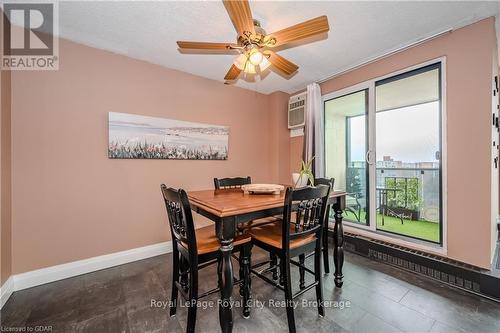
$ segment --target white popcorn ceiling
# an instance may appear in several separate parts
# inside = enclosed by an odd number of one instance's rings
[[[328,38],[280,51],[279,54],[300,66],[298,73],[288,80],[271,71],[264,79],[253,82],[237,81],[237,86],[267,94],[278,90],[291,93],[304,88],[307,84],[352,67],[375,57],[448,29],[458,28],[487,17],[497,15],[500,11],[500,2],[411,2],[405,1],[385,2],[280,1],[276,2],[254,1],[250,5],[254,18],[259,19],[267,32],[272,32],[321,15],[327,15],[330,23]],[[233,61],[235,55],[212,55],[180,54],[176,44],[176,40],[223,42],[235,42],[236,33],[221,1],[163,1],[159,2],[125,1],[104,2],[94,1],[72,2],[59,2],[59,34],[64,38],[84,44],[222,82],[223,78]],[[500,29],[500,24],[496,23],[498,36]]]

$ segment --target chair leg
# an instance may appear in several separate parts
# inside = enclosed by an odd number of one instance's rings
[[[329,242],[328,241],[328,229],[330,213],[331,209],[329,204],[327,208],[325,216],[325,224],[323,230],[323,240],[322,238],[323,244],[322,246],[323,250],[323,262],[325,274],[329,274],[330,270],[329,268],[328,247]]]
[[[285,269],[284,264],[284,259],[283,261],[281,257],[279,259],[279,265],[280,269],[279,274],[279,285],[283,286],[284,284],[284,273]]]
[[[247,244],[242,249],[242,261],[241,259],[243,270],[243,305],[244,303],[243,312],[243,318],[250,318],[250,309],[251,287],[251,278],[250,274],[251,260],[251,244]]]
[[[277,265],[278,263],[276,254],[272,253],[270,253],[270,266],[273,267],[274,267],[272,271],[272,278],[274,281],[278,280],[278,270]]]
[[[183,290],[186,291],[188,290],[188,275],[189,265],[188,260],[181,255],[180,258],[180,283]]]
[[[249,244],[248,253],[248,293],[248,298],[250,299],[252,298],[251,291],[252,282],[251,277],[251,273],[252,261],[251,256],[252,258],[252,253],[253,244]]]
[[[190,304],[190,306],[188,309],[188,318],[187,329],[187,333],[194,333],[195,331],[196,324],[197,306],[196,304]]]
[[[296,331],[294,315],[293,300],[290,271],[290,259],[287,257],[281,259],[282,267],[284,268],[283,273],[284,284],[285,294],[286,306],[288,325],[290,333],[295,333]]]
[[[314,259],[314,263],[315,281],[317,281],[318,282],[316,286],[316,295],[318,306],[318,314],[323,317],[324,317],[324,313],[323,298],[322,290],[321,267],[321,247],[320,240],[317,240],[317,242]]]
[[[243,262],[245,254],[244,255],[245,250],[244,247],[242,247],[239,252],[239,279],[242,280],[244,279],[244,264]],[[244,283],[242,284],[240,284],[240,291],[239,289],[240,296],[244,297]]]
[[[328,234],[327,230],[329,229],[326,229],[323,236],[323,262],[325,274],[329,274],[330,273],[329,264],[328,247],[329,243],[328,238]]]
[[[175,282],[179,282],[179,253],[177,249],[176,244],[174,244],[173,247],[173,271],[172,286],[171,295],[170,312],[170,316],[172,317],[176,315],[178,292],[177,286]]]
[[[197,267],[191,269],[190,273],[189,286],[189,303],[188,314],[187,333],[194,333],[195,331],[196,322],[198,294],[198,276]]]
[[[304,289],[305,287],[305,269],[301,267],[299,267],[299,277],[300,275],[299,282],[299,287],[300,289]],[[300,266],[304,266],[305,264],[305,254],[301,254],[300,256],[299,254],[299,262]]]

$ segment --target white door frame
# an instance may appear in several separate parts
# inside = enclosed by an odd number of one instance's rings
[[[441,155],[441,171],[442,182],[441,186],[442,206],[442,244],[440,245],[400,235],[387,233],[376,229],[376,221],[370,221],[370,226],[344,221],[345,231],[416,249],[443,255],[447,255],[447,144],[446,140],[447,134],[446,103],[446,57],[440,57],[399,70],[380,77],[375,78],[326,94],[322,96],[322,107],[324,108],[324,103],[329,100],[364,90],[368,89],[368,117],[369,121],[368,132],[368,149],[373,159],[376,145],[376,136],[375,129],[376,125],[375,98],[375,82],[436,63],[441,63]],[[369,208],[371,217],[376,216],[376,192],[374,186],[376,186],[376,160],[373,164],[368,164],[369,174]],[[324,109],[321,115],[324,117]]]
[[[375,115],[375,109],[373,101],[374,99],[374,81],[367,81],[360,83],[322,96],[322,106],[324,107],[325,102],[334,99],[366,90],[368,93],[368,110],[367,108],[368,125],[366,129],[368,132],[368,140],[367,153],[371,152],[373,157],[375,145],[375,132],[372,127]],[[369,177],[368,181],[369,187],[368,200],[369,206],[368,208],[370,212],[369,216],[374,216],[372,213],[374,206],[376,209],[375,199],[373,194],[376,193],[371,189],[371,185],[374,184],[375,176],[375,162],[367,165]],[[371,223],[368,225],[359,224],[345,221],[344,225],[367,230],[375,231],[374,226],[375,224]],[[324,109],[322,115],[324,116]],[[326,164],[326,157],[325,162]]]

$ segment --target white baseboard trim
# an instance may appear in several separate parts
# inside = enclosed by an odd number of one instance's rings
[[[7,280],[0,288],[0,309],[1,309],[10,297],[11,295],[14,291],[14,281],[13,276],[10,276]]]
[[[15,275],[11,276],[1,288],[2,299],[0,304],[3,305],[7,300],[12,292],[44,284],[88,273],[144,259],[168,253],[172,251],[172,243],[169,241],[133,249],[90,258],[44,268]],[[4,301],[4,292],[6,297]]]

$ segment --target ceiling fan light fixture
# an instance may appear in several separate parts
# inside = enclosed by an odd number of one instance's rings
[[[255,66],[256,66],[260,65],[263,60],[264,56],[263,55],[260,51],[256,49],[252,49],[249,54],[248,58],[251,64]]]
[[[248,61],[245,66],[244,71],[245,73],[250,74],[256,74],[256,69],[254,65],[249,61]]]
[[[260,71],[263,71],[268,68],[271,64],[271,63],[267,58],[266,56],[263,56],[263,58],[260,64],[259,63],[259,67]]]
[[[325,33],[330,29],[327,16],[323,15],[268,34],[261,26],[261,22],[253,18],[248,0],[223,0],[224,4],[237,33],[236,43],[178,41],[177,45],[181,51],[187,49],[209,51],[215,51],[232,54],[236,50],[242,53],[233,60],[233,64],[223,79],[227,81],[235,81],[240,74],[257,74],[271,66],[287,76],[287,80],[300,67],[274,52],[272,48],[279,47]]]
[[[243,71],[245,70],[246,64],[248,60],[246,54],[241,54],[235,58],[234,62],[233,62],[235,66],[239,69]]]

